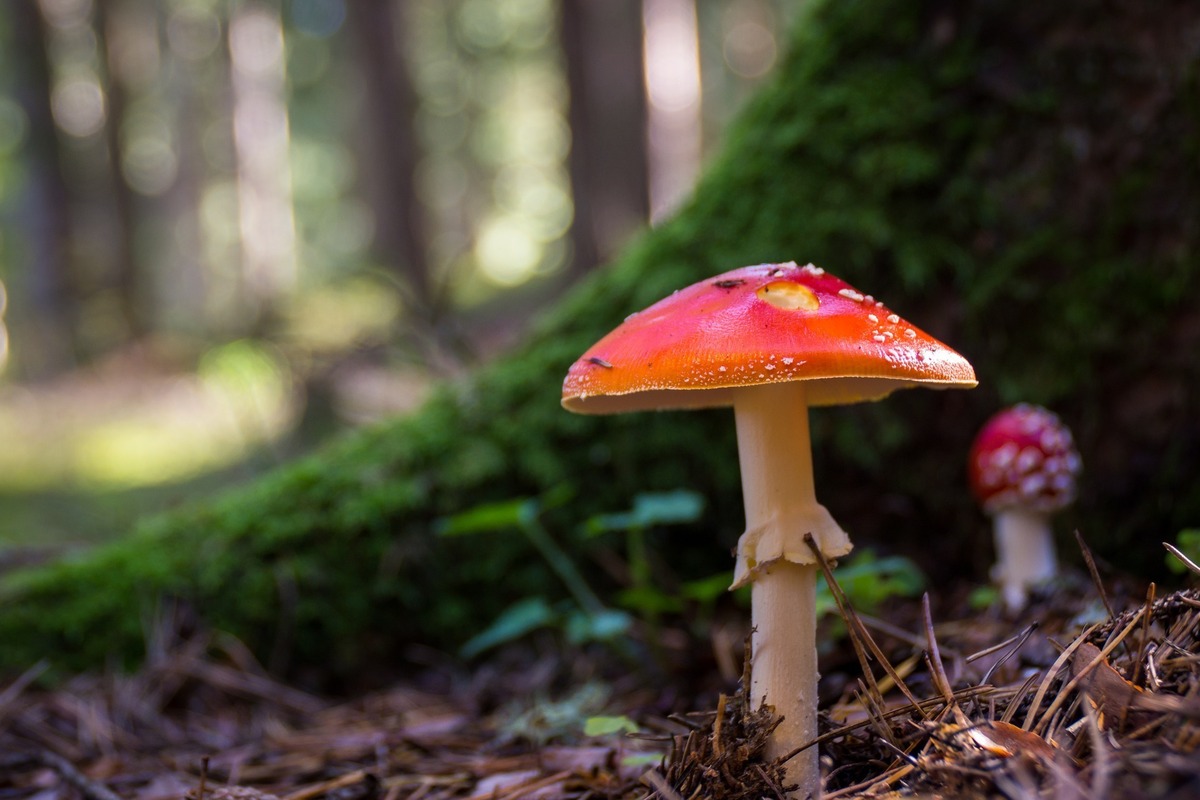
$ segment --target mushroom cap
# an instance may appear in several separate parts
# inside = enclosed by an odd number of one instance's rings
[[[1040,406],[1022,403],[998,412],[987,421],[976,436],[969,453],[969,479],[972,492],[987,513],[992,514],[1015,507],[1046,513],[1061,509],[1073,501],[1076,491],[1076,479],[1081,469],[1081,461],[1070,431],[1055,414]]]
[[[809,405],[833,405],[878,400],[898,389],[918,386],[971,388],[977,385],[973,369],[963,356],[886,309],[880,302],[811,264],[801,267],[791,262],[743,267],[686,287],[627,319],[583,354],[570,368],[563,384],[562,405],[571,412],[599,414],[655,409],[702,408],[732,405],[734,389],[790,381],[805,380]]]

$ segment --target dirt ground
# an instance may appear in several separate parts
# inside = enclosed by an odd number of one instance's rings
[[[649,667],[608,652],[578,653],[545,641],[511,649],[470,668],[429,652],[418,657],[426,663],[385,689],[331,700],[270,678],[238,642],[211,632],[181,639],[168,632],[156,637],[146,666],[135,675],[81,675],[50,690],[39,688],[46,664],[0,687],[0,800],[204,798],[374,800],[620,800],[637,798],[742,800],[784,796],[780,765],[765,762],[761,750],[774,721],[770,711],[749,711],[728,666],[742,658],[728,634],[706,640],[664,634],[674,668]],[[840,636],[822,656],[821,760],[827,798],[947,797],[1064,798],[1200,798],[1200,590],[1159,595],[1152,586],[1137,600],[1082,577],[1040,595],[1018,616],[992,608],[954,619],[939,619],[959,602],[946,597],[892,604],[885,619],[867,617],[842,604]]]

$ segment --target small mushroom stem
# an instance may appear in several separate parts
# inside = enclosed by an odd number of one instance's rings
[[[1055,546],[1047,514],[1025,508],[1015,507],[998,511],[994,516],[994,541],[997,559],[992,578],[999,583],[1005,604],[1012,611],[1025,606],[1029,588],[1033,585],[1053,578],[1057,573]]]
[[[809,436],[806,392],[802,381],[740,389],[734,400],[747,531],[739,543],[739,570],[734,584],[752,581],[752,647],[750,699],[752,706],[770,705],[783,720],[768,742],[766,757],[776,759],[813,740],[817,734],[817,665],[815,604],[816,564],[803,536],[811,532],[831,557],[848,553],[849,540],[815,497]],[[797,785],[794,798],[818,797],[821,791],[817,747],[810,747],[785,764],[786,783]]]

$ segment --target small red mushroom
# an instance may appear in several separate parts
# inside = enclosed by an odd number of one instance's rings
[[[999,412],[987,421],[976,437],[969,454],[969,478],[972,491],[986,513],[993,517],[997,560],[992,577],[998,582],[1006,605],[1013,610],[1024,607],[1031,586],[1054,577],[1058,569],[1049,516],[1073,502],[1081,462],[1070,431],[1055,414],[1039,406],[1022,403]]]
[[[563,385],[562,406],[576,413],[606,414],[645,410],[733,406],[747,526],[739,541],[733,587],[752,584],[751,698],[755,706],[769,703],[783,718],[767,743],[767,757],[779,758],[814,740],[817,732],[816,559],[803,538],[811,533],[824,554],[835,559],[851,551],[851,540],[815,497],[807,408],[878,400],[903,387],[968,388],[977,385],[973,369],[961,355],[839,279],[814,266],[788,263],[743,267],[690,286],[633,315],[589,349],[571,366]],[[818,796],[821,789],[816,747],[810,747],[786,763],[788,783],[799,787],[794,797]]]

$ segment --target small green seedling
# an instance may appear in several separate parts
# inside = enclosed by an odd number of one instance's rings
[[[592,737],[600,737],[621,734],[637,733],[639,729],[638,725],[627,716],[621,715],[619,716],[597,716],[589,717],[585,722],[583,731],[585,736]]]

